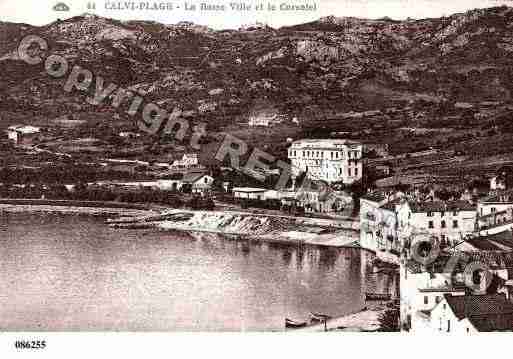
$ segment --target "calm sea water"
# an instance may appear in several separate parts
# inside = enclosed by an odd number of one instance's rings
[[[283,330],[285,317],[305,321],[310,311],[339,315],[357,311],[364,307],[364,292],[369,291],[387,292],[395,290],[394,279],[384,274],[376,274],[372,266],[372,254],[356,249],[334,249],[311,246],[279,245],[224,238],[216,235],[117,230],[107,227],[101,219],[81,216],[11,214],[0,216],[0,330],[49,330],[56,331],[79,330],[216,330],[229,331],[252,330]]]

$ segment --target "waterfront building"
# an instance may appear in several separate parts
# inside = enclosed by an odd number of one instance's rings
[[[480,217],[495,213],[504,211],[513,208],[513,190],[506,190],[504,191],[498,191],[494,194],[479,200],[477,204],[477,210]]]
[[[264,188],[260,188],[240,187],[236,187],[238,188],[233,188],[233,194],[235,199],[241,200],[245,199],[258,200],[264,200],[265,198],[265,194],[268,190]]]
[[[325,181],[329,183],[340,182],[346,184],[350,184],[361,179],[363,175],[363,145],[359,142],[347,140],[325,139],[304,139],[293,142],[288,151],[288,157],[291,161],[293,178],[297,178],[300,173],[306,173],[308,177],[312,179]]]
[[[470,202],[466,201],[430,201],[422,202],[405,200],[397,207],[397,217],[400,232],[407,232],[409,228],[427,233],[432,236],[437,238],[440,242],[450,245],[460,241],[464,237],[471,234],[475,231],[477,217],[476,206]]]
[[[333,213],[342,212],[347,206],[351,205],[353,201],[351,195],[343,191],[333,191],[325,193],[314,190],[302,190],[297,192],[295,197],[299,206],[305,209],[305,212],[316,213]]]
[[[360,199],[360,245],[364,248],[370,249],[374,251],[386,251],[399,253],[400,247],[398,232],[396,207],[404,194],[402,192],[390,193],[379,191],[364,194]]]

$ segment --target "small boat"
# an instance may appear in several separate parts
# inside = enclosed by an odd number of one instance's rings
[[[324,322],[332,318],[331,316],[325,314],[312,312],[310,314],[310,318],[311,322]]]
[[[365,294],[367,302],[368,301],[387,301],[391,299],[391,294],[387,293],[367,293]]]
[[[301,328],[306,327],[307,323],[305,322],[299,322],[286,318],[285,319],[285,328]]]
[[[150,223],[121,223],[119,224],[109,224],[109,227],[113,228],[122,229],[149,229],[154,227],[154,224]]]

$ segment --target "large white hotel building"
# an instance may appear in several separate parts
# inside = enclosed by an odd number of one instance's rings
[[[357,141],[330,139],[304,139],[293,142],[288,151],[288,156],[291,161],[292,169],[292,176],[296,177],[302,172],[306,172],[309,178],[325,181],[329,183],[338,182],[342,182],[345,184],[350,184],[362,178],[363,166],[362,159],[363,145]]]

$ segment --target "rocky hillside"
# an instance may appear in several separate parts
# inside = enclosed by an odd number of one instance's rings
[[[177,106],[182,109],[182,115],[194,121],[206,121],[213,131],[221,130],[245,120],[257,102],[266,101],[286,119],[298,118],[301,123],[322,121],[341,113],[402,107],[417,103],[444,103],[511,100],[513,87],[513,8],[499,7],[475,10],[438,19],[395,21],[388,19],[373,20],[327,17],[311,23],[277,29],[268,28],[216,31],[189,23],[170,25],[140,21],[125,22],[86,15],[38,27],[21,24],[0,23],[0,110],[3,118],[30,116],[53,118],[74,113],[91,113],[96,110],[85,102],[82,94],[62,91],[62,80],[51,79],[37,66],[28,66],[18,59],[15,50],[20,39],[27,34],[36,34],[48,40],[53,53],[62,54],[71,62],[81,65],[110,81],[139,92],[148,100],[155,101],[169,110]],[[107,105],[104,112],[114,112]]]

